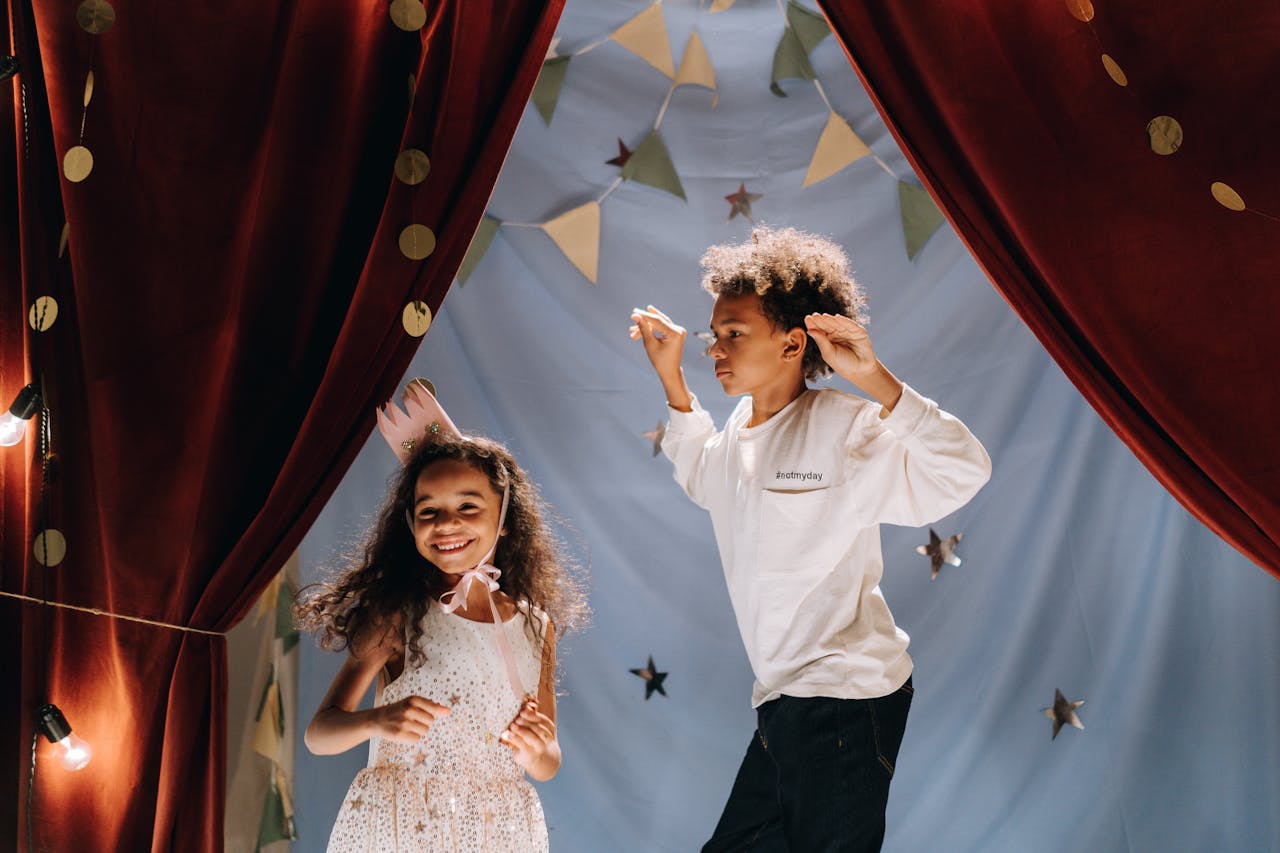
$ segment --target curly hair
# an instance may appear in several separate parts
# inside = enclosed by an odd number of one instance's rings
[[[423,618],[432,602],[453,587],[452,581],[419,553],[412,530],[406,520],[413,506],[417,481],[422,471],[439,460],[457,460],[484,472],[498,495],[510,484],[509,508],[493,562],[502,569],[501,588],[513,600],[525,603],[526,628],[536,640],[543,627],[539,609],[561,633],[581,624],[588,612],[577,576],[581,570],[564,555],[562,545],[543,521],[546,507],[537,490],[503,445],[488,438],[442,436],[422,443],[391,482],[387,499],[360,547],[330,581],[312,584],[299,591],[293,611],[300,628],[315,632],[320,647],[333,650],[351,649],[355,653],[404,628],[406,663],[417,667],[426,660],[421,648]]]
[[[755,229],[749,242],[711,246],[700,261],[703,269],[702,288],[715,296],[757,294],[761,299],[763,313],[777,330],[805,329],[804,316],[813,313],[841,314],[863,324],[868,322],[865,293],[849,271],[849,261],[844,251],[829,239],[793,228],[775,228],[760,226]],[[806,380],[827,375],[832,371],[822,358],[816,342],[811,338],[807,342],[802,364]]]

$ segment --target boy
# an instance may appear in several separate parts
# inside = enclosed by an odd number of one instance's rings
[[[912,695],[908,636],[895,624],[878,585],[883,569],[878,524],[921,526],[963,506],[990,477],[990,459],[964,425],[897,379],[880,363],[862,326],[865,298],[849,274],[846,255],[830,241],[792,229],[759,229],[746,244],[711,247],[703,259],[703,287],[714,296],[711,355],[717,378],[728,395],[745,395],[720,433],[688,389],[680,364],[686,331],[653,306],[633,314],[632,338],[640,338],[667,395],[670,412],[662,448],[674,465],[676,479],[694,502],[710,512],[735,614],[756,680],[752,700],[758,723],[721,818],[703,851],[830,851],[879,850],[889,786]],[[805,382],[834,370],[880,404],[831,389],[809,389]]]

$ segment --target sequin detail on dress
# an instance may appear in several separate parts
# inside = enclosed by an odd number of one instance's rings
[[[493,626],[446,613],[434,602],[423,619],[423,665],[407,669],[378,693],[375,703],[384,706],[414,694],[451,707],[451,713],[433,724],[429,733],[415,746],[371,738],[369,764],[353,779],[329,839],[328,853],[383,853],[387,851],[447,851],[451,853],[545,853],[549,845],[540,799],[499,737],[521,708],[513,696],[502,660],[494,653]],[[515,652],[520,678],[526,686],[540,683],[542,640],[531,637],[523,612],[503,625]]]

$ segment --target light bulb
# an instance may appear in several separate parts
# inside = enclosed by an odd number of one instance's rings
[[[8,410],[0,415],[0,446],[13,446],[20,442],[25,434],[27,423],[39,408],[41,396],[34,385],[29,384],[21,390]]]
[[[57,757],[64,768],[71,771],[80,770],[88,764],[92,756],[92,750],[87,742],[72,732],[71,728],[62,712],[54,704],[44,704],[38,709],[36,714],[39,730],[51,743],[55,743],[59,748]]]
[[[86,741],[74,734],[69,734],[57,742],[62,751],[59,756],[59,760],[63,767],[70,771],[80,770],[88,764],[92,757],[92,749]]]

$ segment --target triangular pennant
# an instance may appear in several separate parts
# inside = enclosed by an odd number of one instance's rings
[[[727,10],[734,4],[735,0],[713,0],[709,10],[712,13],[716,13]]]
[[[812,51],[831,31],[826,18],[801,6],[793,0],[789,1],[786,11],[787,21],[791,30],[796,33],[806,55]]]
[[[718,92],[714,70],[704,44],[697,32],[693,31],[686,46],[674,84],[676,86],[687,84],[703,86],[712,90],[715,94],[712,107],[718,103]]]
[[[534,86],[531,98],[546,125],[550,125],[557,103],[571,56],[563,56],[546,61]]]
[[[832,111],[821,135],[807,171],[803,186],[807,187],[831,176],[857,160],[870,154],[870,149],[854,132],[845,120]]]
[[[665,145],[662,141],[658,131],[654,129],[635,150],[622,170],[621,175],[625,180],[630,180],[660,189],[687,200],[680,181]]]
[[[908,257],[913,260],[944,221],[944,216],[925,189],[900,180],[898,184],[901,220]]]
[[[579,271],[593,284],[597,281],[600,226],[600,205],[593,201],[571,210],[545,223],[541,227]]]
[[[456,278],[460,285],[465,284],[482,258],[488,250],[501,223],[500,219],[485,215],[478,226],[458,271]]]
[[[258,851],[274,842],[296,840],[296,833],[292,817],[286,810],[281,791],[273,775],[267,789],[256,847]]]
[[[282,763],[281,751],[283,730],[283,714],[274,667],[271,668],[255,720],[256,724],[252,749],[278,765]]]
[[[787,96],[777,84],[781,79],[802,78],[806,80],[814,80],[816,76],[799,37],[792,28],[786,27],[775,51],[770,88],[775,95],[782,97]]]
[[[668,35],[660,1],[656,2],[613,32],[609,38],[642,58],[669,78],[674,78],[675,72]]]
[[[278,603],[282,574],[278,574],[269,584],[260,597],[255,611],[254,620],[255,624],[268,615],[275,615],[278,608]]]
[[[292,610],[293,599],[296,592],[281,572],[276,595],[277,604],[275,615],[276,622],[274,636],[283,641],[282,654],[288,654],[299,642],[300,633],[294,622]]]

